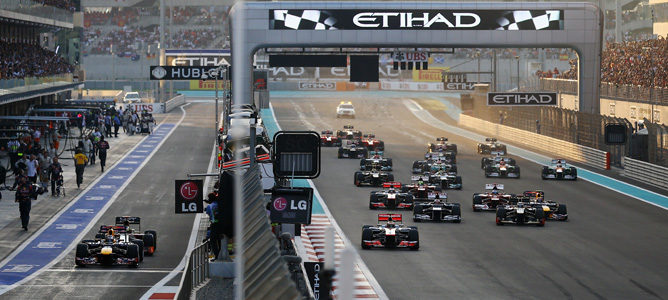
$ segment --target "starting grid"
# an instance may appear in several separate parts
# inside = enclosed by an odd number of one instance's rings
[[[0,295],[10,290],[25,281],[30,279],[62,258],[68,260],[67,253],[71,245],[79,239],[86,233],[108,207],[113,199],[121,193],[132,177],[136,175],[161,142],[175,129],[176,124],[160,124],[153,133],[145,138],[118,162],[92,184],[35,234],[4,260],[0,264]],[[69,257],[73,263],[75,257]]]

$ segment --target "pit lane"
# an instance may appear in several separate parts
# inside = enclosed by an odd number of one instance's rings
[[[185,254],[195,215],[174,215],[173,185],[174,179],[184,178],[186,173],[205,171],[211,156],[211,144],[214,140],[212,103],[194,103],[185,108],[187,114],[181,124],[125,189],[88,233],[86,237],[93,237],[100,225],[114,223],[114,216],[127,215],[138,216],[142,218],[141,230],[156,229],[158,234],[158,248],[154,256],[145,258],[139,269],[129,269],[123,266],[112,267],[90,266],[80,269],[74,267],[74,250],[69,251],[67,255],[46,271],[1,296],[2,299],[101,299],[106,298],[129,299],[138,299],[156,283],[179,264]],[[167,115],[167,122],[177,123],[182,114],[180,108]],[[177,276],[166,285],[177,287],[181,276]]]
[[[450,201],[462,203],[462,224],[419,223],[421,248],[419,252],[376,250],[361,250],[359,244],[362,224],[375,224],[377,214],[384,210],[372,211],[368,209],[369,192],[375,188],[356,188],[353,184],[353,173],[359,166],[359,160],[336,158],[336,148],[323,149],[321,176],[314,181],[331,212],[387,294],[392,299],[494,298],[498,299],[567,298],[660,298],[667,293],[668,262],[664,259],[668,238],[668,212],[632,198],[582,180],[575,182],[544,181],[540,179],[541,165],[513,156],[522,169],[522,179],[486,179],[480,167],[480,155],[475,153],[476,142],[437,129],[417,119],[403,104],[403,100],[415,100],[436,117],[449,124],[455,124],[451,118],[453,105],[442,97],[421,95],[416,97],[398,93],[396,97],[375,93],[303,93],[273,93],[271,101],[282,130],[311,130],[340,129],[345,124],[352,124],[364,133],[372,132],[385,141],[387,156],[393,158],[395,179],[408,183],[412,161],[424,155],[427,143],[439,136],[445,136],[458,145],[458,169],[463,178],[463,191],[449,191]],[[550,222],[544,227],[494,226],[494,213],[473,213],[470,207],[472,193],[484,190],[484,183],[503,182],[509,192],[518,193],[532,189],[543,189],[548,198],[569,205],[569,222]],[[352,101],[356,110],[356,119],[337,119],[335,110],[340,101]],[[412,212],[404,211],[405,223],[412,226]]]

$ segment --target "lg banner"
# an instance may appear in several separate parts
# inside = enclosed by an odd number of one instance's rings
[[[204,209],[203,204],[203,180],[175,180],[175,214],[194,213],[202,213]]]
[[[309,188],[295,188],[291,189],[285,188],[276,188],[272,190],[272,193],[270,205],[270,216],[271,222],[291,224],[310,224],[311,222],[312,205],[313,193],[313,189]]]

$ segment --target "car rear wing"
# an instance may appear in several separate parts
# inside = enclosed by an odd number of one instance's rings
[[[436,199],[436,197],[437,195],[439,199],[447,199],[447,193],[445,192],[429,192],[427,196],[427,198],[431,200],[432,199]]]
[[[497,139],[495,138],[486,138],[485,141],[488,142],[497,142]]]
[[[421,181],[419,180],[425,181],[429,181],[429,176],[427,175],[412,175],[411,177],[411,181]]]
[[[141,219],[139,217],[121,216],[115,218],[115,224],[117,225],[121,225],[125,224],[126,220],[129,224],[140,224]]]
[[[101,227],[100,225],[99,233],[103,233],[105,234],[111,229],[112,229],[117,233],[126,233],[127,229],[126,230],[125,226],[115,225],[102,225]]]
[[[502,190],[504,189],[504,185],[503,184],[493,183],[487,183],[489,184],[485,184],[485,189],[488,190],[492,190],[496,189],[498,190]]]
[[[397,189],[402,187],[402,184],[399,182],[387,182],[383,183],[383,188],[397,188]]]
[[[386,222],[390,219],[388,218],[392,218],[393,221],[402,223],[402,214],[378,214],[378,222]]]

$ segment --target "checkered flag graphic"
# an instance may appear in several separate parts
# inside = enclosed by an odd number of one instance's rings
[[[336,26],[337,20],[326,11],[314,10],[274,10],[273,23],[274,21],[273,28],[277,29],[313,30],[337,30]]]
[[[497,20],[498,27],[497,30],[556,30],[563,29],[563,17],[559,10],[519,10],[517,11],[511,11],[507,13],[502,17]]]

